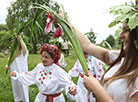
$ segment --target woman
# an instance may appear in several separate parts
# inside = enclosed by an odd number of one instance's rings
[[[76,100],[76,102],[96,102],[96,98],[94,97],[92,92],[90,92],[84,87],[83,83],[83,79],[82,74],[86,74],[85,73],[83,69],[79,60],[77,60],[73,67],[68,73],[71,77],[75,77],[79,76],[77,85],[80,87],[81,91],[79,96]],[[87,63],[88,65],[89,70],[92,74],[94,77],[100,81],[103,74],[104,74],[104,70],[103,70],[101,62],[99,60],[85,52],[83,52]]]
[[[89,71],[88,70],[89,77],[85,76],[84,77],[84,84],[85,86],[88,90],[93,92],[100,101],[101,102],[138,102],[138,50],[135,45],[134,42],[137,38],[137,34],[136,29],[137,31],[138,27],[132,30],[131,31],[125,22],[122,30],[123,30],[119,37],[119,38],[122,42],[122,47],[120,53],[117,51],[111,51],[107,49],[103,48],[93,44],[89,41],[87,37],[86,37],[79,31],[74,27],[73,27],[75,30],[80,43],[84,51],[92,55],[106,63],[110,65],[110,67],[106,72],[104,76],[103,75],[102,84],[103,86],[91,75]]]
[[[53,46],[49,44],[45,44],[41,46],[41,52],[40,50],[42,63],[39,63],[32,71],[21,73],[13,72],[12,71],[10,75],[16,80],[17,79],[22,83],[23,83],[28,86],[33,85],[31,84],[36,84],[39,89],[39,92],[37,96],[36,97],[35,102],[65,102],[65,101],[64,97],[62,93],[63,89],[65,89],[68,98],[69,98],[74,100],[77,95],[78,92],[79,94],[79,90],[73,82],[67,73],[61,68],[57,65],[54,63],[57,63],[59,59],[59,53],[58,49]]]
[[[11,67],[7,66],[6,64],[6,69],[7,71],[10,67],[11,70],[11,72],[15,70],[20,73],[23,72],[29,71],[28,70],[28,66],[27,62],[28,52],[27,48],[23,40],[22,39],[21,34],[19,34],[18,38],[20,43],[19,50],[18,48],[17,56],[13,62],[10,66]],[[15,80],[11,79],[12,83],[12,89],[14,97],[14,101],[17,102],[29,102],[29,93],[28,86],[26,86],[21,83],[17,80]]]

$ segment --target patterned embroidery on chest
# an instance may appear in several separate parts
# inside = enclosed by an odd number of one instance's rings
[[[42,85],[44,81],[44,80],[51,79],[52,71],[54,69],[50,68],[52,69],[45,69],[47,70],[42,69],[39,73],[40,75],[39,76],[39,80]]]

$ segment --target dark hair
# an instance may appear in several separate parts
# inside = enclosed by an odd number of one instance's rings
[[[129,38],[128,47],[126,51],[123,50],[123,43],[122,45],[120,54],[116,60],[113,63],[112,62],[110,67],[106,72],[110,69],[115,65],[120,62],[123,57],[124,57],[124,61],[122,65],[118,71],[110,78],[109,78],[104,81],[103,82],[103,77],[102,80],[103,84],[104,84],[108,81],[110,80],[110,83],[109,81],[108,85],[114,81],[118,79],[124,78],[126,79],[128,83],[128,87],[130,90],[131,92],[132,90],[135,86],[135,82],[138,75],[138,50],[135,46],[134,42],[137,38],[137,31],[136,31],[138,28],[138,27],[130,31],[129,36]]]
[[[83,54],[88,54],[88,53],[83,51]]]

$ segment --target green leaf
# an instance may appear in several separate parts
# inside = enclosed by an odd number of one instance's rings
[[[138,26],[138,13],[136,13],[132,15],[129,19],[128,25],[131,30],[137,27],[135,26]]]

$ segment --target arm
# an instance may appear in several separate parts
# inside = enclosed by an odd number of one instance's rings
[[[61,87],[65,89],[65,92],[67,96],[70,100],[75,100],[76,97],[78,97],[80,91],[79,87],[76,86],[73,82],[70,76],[62,69],[60,69],[58,73],[58,82],[60,86]]]
[[[130,100],[132,101],[130,102],[138,102],[138,92],[136,93],[132,96]]]
[[[10,73],[10,76],[15,80],[17,80],[24,84],[28,86],[32,85],[36,83],[36,75],[39,69],[39,65],[37,65],[36,68],[35,68],[31,71],[19,73],[16,71]]]
[[[19,34],[18,38],[20,42],[21,46],[23,50],[23,55],[25,56],[27,52],[27,48],[23,40],[22,39],[21,34]]]
[[[79,68],[80,64],[78,59],[71,70],[69,70],[68,75],[71,77],[77,77],[79,74]]]
[[[89,90],[91,92],[93,92],[99,100],[101,102],[113,102],[113,100],[111,98],[104,89],[101,85],[98,80],[91,75],[90,71],[88,71],[88,73],[89,77],[85,76],[84,77],[84,84],[88,91]]]
[[[104,48],[98,46],[91,43],[89,39],[76,28],[71,24],[74,29],[76,32],[78,39],[83,50],[84,51],[94,56],[107,64],[109,64],[109,55],[108,57],[109,53],[108,55],[108,50]]]
[[[70,22],[71,25],[76,32],[76,34],[80,43],[81,46],[83,50],[84,51],[94,56],[107,64],[109,64],[109,57],[108,50],[104,48],[97,46],[91,43],[89,39],[83,34]],[[64,15],[63,10],[58,11],[60,12],[60,16],[64,18],[65,18]]]
[[[101,80],[102,76],[103,76],[104,72],[102,64],[97,58],[93,57],[92,56],[93,60],[93,64],[94,68],[93,66],[94,70],[94,71],[96,79]]]

